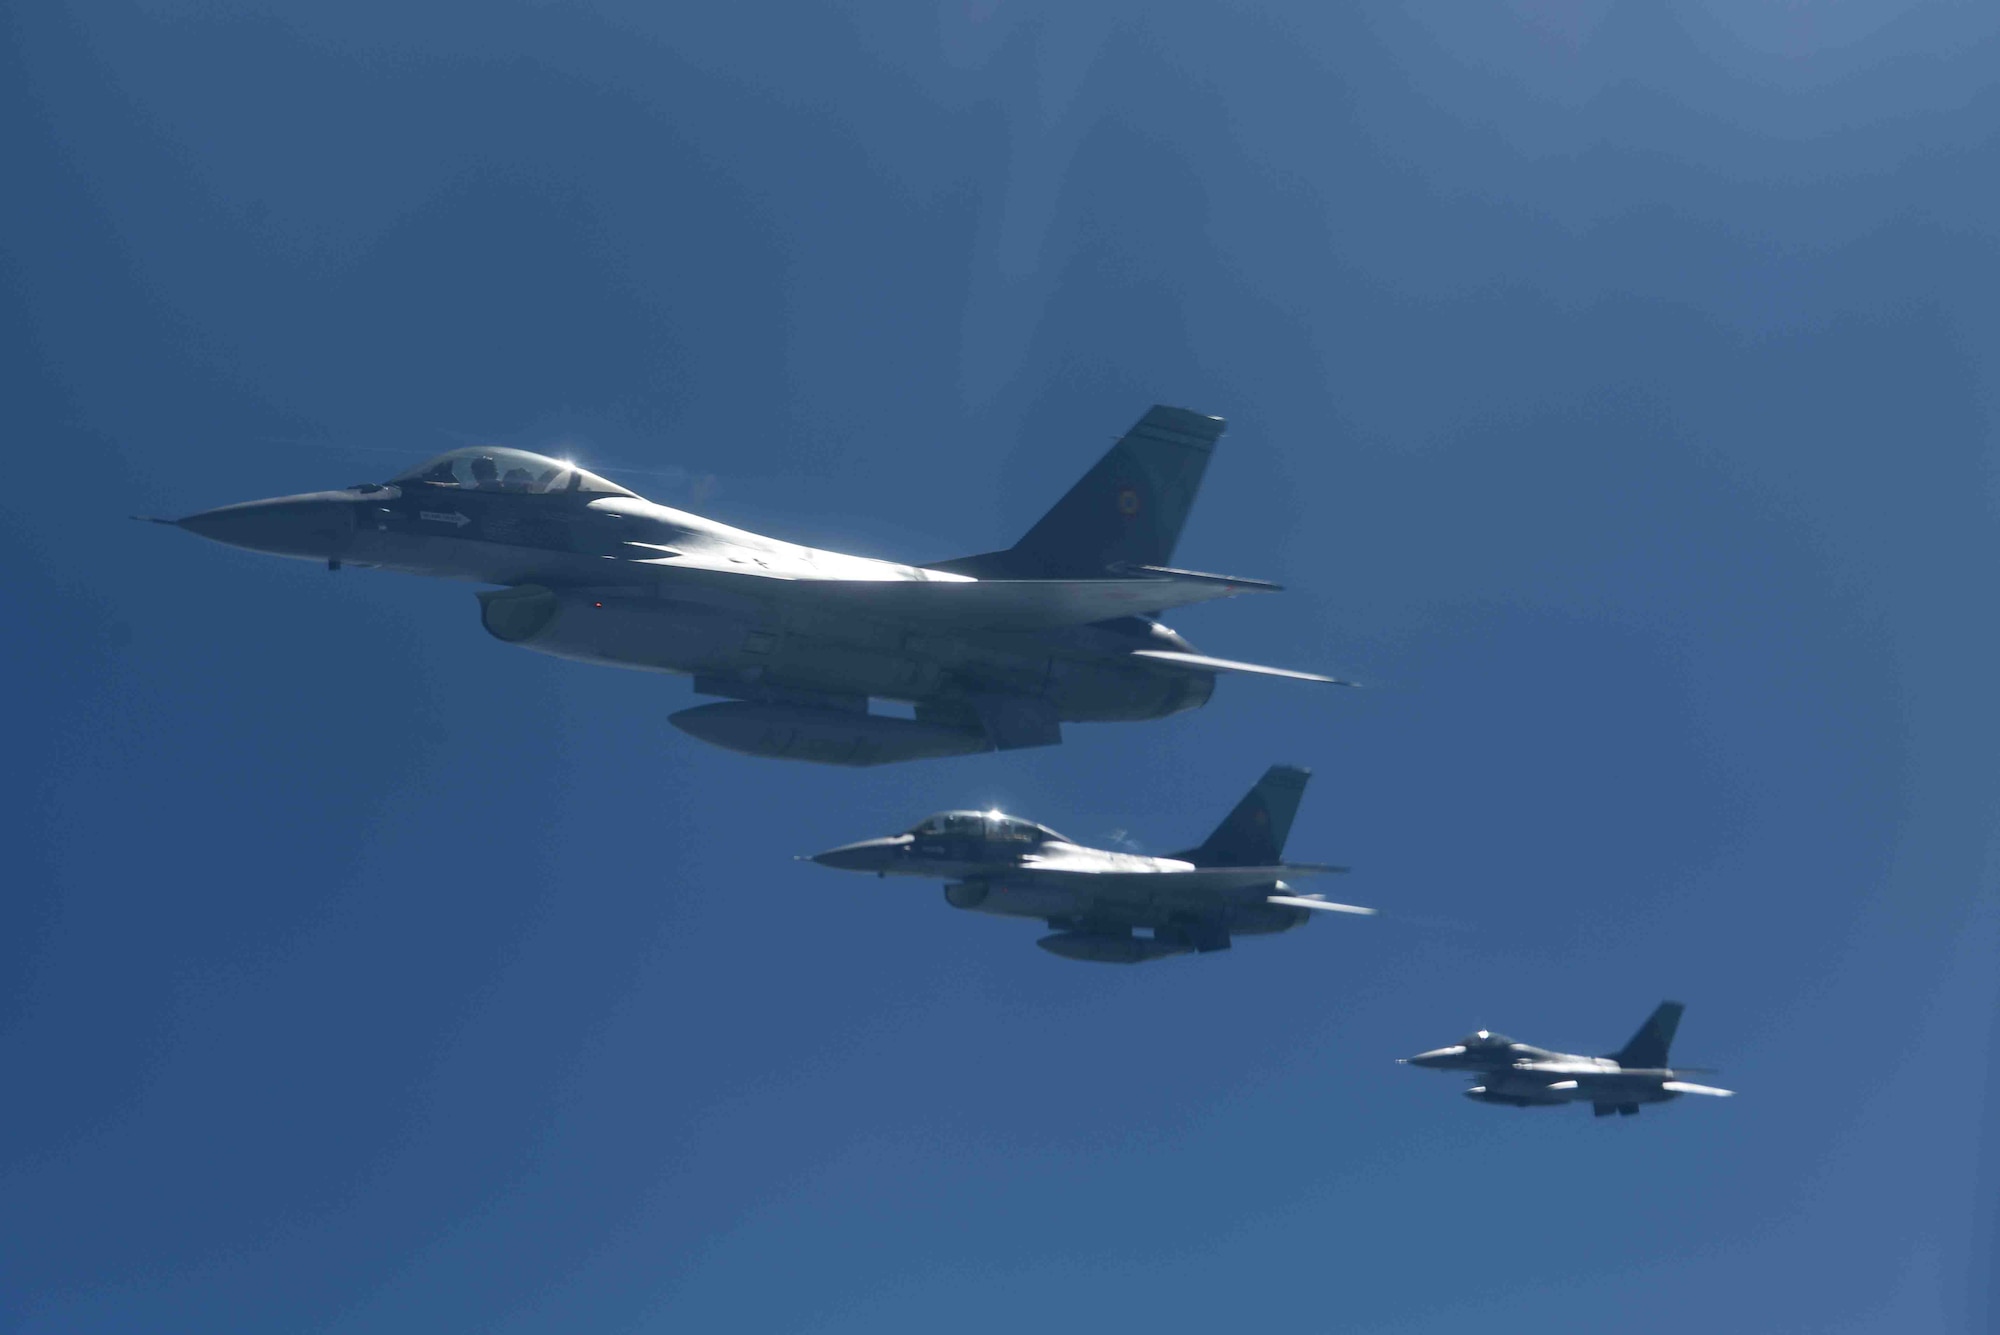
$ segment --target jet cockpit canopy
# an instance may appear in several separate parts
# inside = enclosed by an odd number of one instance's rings
[[[1460,1040],[1460,1045],[1469,1050],[1512,1047],[1516,1041],[1503,1034],[1483,1029],[1474,1032]]]
[[[471,490],[533,494],[556,493],[632,496],[630,491],[567,461],[515,449],[493,446],[473,446],[445,453],[391,479],[396,484],[418,483]]]
[[[995,811],[952,811],[931,816],[910,832],[918,837],[937,836],[971,838],[991,843],[1034,845],[1050,842],[1068,842],[1063,836],[1044,826]]]

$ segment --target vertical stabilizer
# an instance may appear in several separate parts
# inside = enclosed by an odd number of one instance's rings
[[[1685,1007],[1680,1002],[1666,1001],[1661,1003],[1624,1048],[1610,1055],[1624,1068],[1661,1069],[1667,1067],[1669,1050]]]
[[[1271,866],[1281,862],[1283,849],[1311,771],[1287,765],[1273,765],[1200,847],[1178,855],[1200,866]]]
[[[1226,425],[1222,419],[1156,404],[1114,445],[1110,451],[1009,550],[935,563],[933,568],[984,578],[1009,579],[1091,578],[1119,566],[1168,566],[1212,452]]]

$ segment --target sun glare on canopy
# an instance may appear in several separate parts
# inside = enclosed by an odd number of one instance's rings
[[[1044,826],[996,811],[954,811],[935,814],[909,832],[918,836],[959,836],[991,841],[1030,843],[1069,842],[1064,836]]]

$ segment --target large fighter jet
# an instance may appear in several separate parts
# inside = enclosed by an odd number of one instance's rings
[[[1637,1115],[1642,1104],[1667,1102],[1685,1094],[1729,1097],[1733,1091],[1687,1082],[1680,1076],[1706,1072],[1699,1068],[1667,1068],[1668,1053],[1685,1007],[1670,1000],[1659,1006],[1625,1047],[1607,1056],[1595,1057],[1544,1050],[1482,1028],[1455,1044],[1398,1060],[1414,1066],[1472,1072],[1475,1083],[1463,1093],[1476,1101],[1520,1107],[1544,1106],[1589,1101],[1596,1116]]]
[[[1156,405],[1011,549],[915,566],[796,546],[653,503],[572,463],[512,449],[477,447],[450,452],[383,483],[231,505],[168,522],[207,538],[260,552],[502,585],[479,594],[485,629],[504,642],[566,658],[692,676],[696,693],[726,699],[673,714],[671,722],[700,740],[747,753],[855,766],[1060,743],[1062,721],[1147,720],[1202,706],[1225,671],[1332,683],[1333,678],[1209,657],[1152,617],[1167,609],[1277,585],[1172,568],[1169,561],[1224,421]],[[914,705],[914,718],[870,713],[871,697]]]
[[[1345,871],[1340,867],[1282,862],[1282,850],[1310,772],[1290,766],[1273,766],[1202,846],[1167,857],[1151,857],[1080,846],[1044,826],[996,812],[954,811],[932,816],[907,833],[845,845],[813,856],[809,860],[838,869],[948,880],[944,898],[953,907],[997,915],[1043,919],[1056,931],[1036,943],[1059,957],[1096,962],[1137,963],[1190,952],[1212,952],[1229,948],[1232,936],[1281,932],[1303,925],[1316,911],[1370,915],[1376,911],[1295,892],[1282,878]]]

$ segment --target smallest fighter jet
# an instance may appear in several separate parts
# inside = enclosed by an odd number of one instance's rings
[[[1095,962],[1138,963],[1179,954],[1227,950],[1234,935],[1279,933],[1302,925],[1318,912],[1371,915],[1376,911],[1295,892],[1283,878],[1346,871],[1343,867],[1282,862],[1282,851],[1310,772],[1301,768],[1274,765],[1201,846],[1163,858],[1084,847],[1045,827],[995,811],[951,811],[932,816],[906,833],[849,844],[810,857],[811,862],[843,870],[946,879],[945,898],[952,907],[997,915],[1044,919],[1054,931],[1036,943],[1058,957]]]
[[[1668,1053],[1685,1006],[1670,1000],[1660,1004],[1629,1043],[1614,1054],[1596,1057],[1545,1050],[1481,1028],[1454,1044],[1398,1060],[1413,1066],[1471,1072],[1475,1083],[1463,1093],[1482,1103],[1527,1107],[1590,1101],[1596,1116],[1637,1115],[1642,1104],[1668,1102],[1684,1094],[1729,1097],[1734,1091],[1683,1081],[1681,1075],[1707,1073],[1704,1068],[1667,1068]]]

